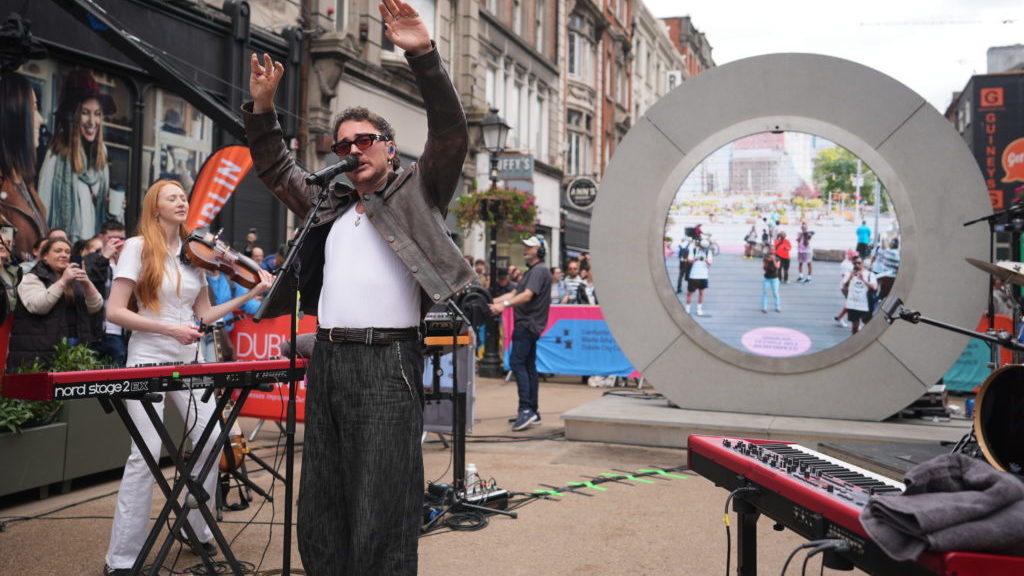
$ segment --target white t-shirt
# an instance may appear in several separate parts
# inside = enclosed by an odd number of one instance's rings
[[[692,264],[691,262],[688,278],[696,280],[705,279],[709,279],[709,268],[712,263],[712,255],[705,249],[696,246],[691,253]]]
[[[878,285],[874,273],[866,271],[862,271],[867,283],[854,275],[850,281],[846,301],[846,308],[850,310],[864,311],[865,312],[870,310],[868,300],[869,283]],[[846,276],[850,278],[853,272]]]
[[[146,318],[179,325],[194,325],[198,323],[194,316],[193,306],[203,286],[207,285],[204,271],[182,264],[179,258],[181,243],[177,242],[167,253],[163,282],[158,293],[161,308],[159,312],[140,306],[139,314]],[[197,344],[183,345],[172,337],[149,332],[135,331],[128,342],[127,366],[152,363],[183,363],[196,361]],[[137,283],[141,270],[141,254],[143,243],[142,237],[136,236],[127,240],[122,251],[114,277],[127,279]]]
[[[325,246],[324,280],[318,304],[318,324],[327,328],[404,328],[417,326],[420,322],[420,288],[412,273],[393,251],[365,214],[359,215],[353,207],[333,221]]]

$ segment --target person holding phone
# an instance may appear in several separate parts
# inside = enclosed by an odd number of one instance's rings
[[[255,227],[251,227],[248,231],[246,238],[246,245],[242,252],[246,256],[251,258],[258,239],[257,229]]]
[[[70,262],[72,246],[65,238],[50,239],[43,245],[39,262],[23,278],[17,289],[18,301],[15,309],[7,361],[7,372],[12,373],[37,361],[48,365],[54,359],[55,347],[65,337],[71,344],[90,344],[93,339],[91,316],[102,308],[103,298],[90,281],[81,266]]]
[[[83,259],[83,264],[90,281],[102,295],[104,302],[104,308],[102,313],[95,315],[93,321],[93,333],[99,335],[89,347],[101,355],[109,358],[114,366],[125,366],[127,351],[127,339],[124,329],[120,326],[106,320],[106,303],[122,249],[126,241],[126,228],[121,222],[112,219],[105,222],[101,227],[101,232],[97,237],[103,244],[99,251],[86,255]]]
[[[852,259],[853,269],[844,280],[843,290],[846,294],[846,310],[851,325],[852,335],[857,333],[862,322],[866,324],[871,319],[871,311],[869,297],[869,291],[875,291],[879,288],[875,274],[865,269],[862,258],[859,254]]]

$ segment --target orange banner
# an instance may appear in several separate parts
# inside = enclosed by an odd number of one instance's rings
[[[239,184],[251,168],[252,160],[249,149],[244,146],[230,146],[219,150],[208,158],[201,169],[191,192],[190,205],[186,227],[190,230],[200,227],[208,227],[232,195]]]
[[[290,336],[290,316],[281,316],[256,323],[247,317],[234,323],[231,337],[237,360],[265,360],[275,358],[281,355],[281,346]],[[239,415],[262,419],[280,421],[285,420],[290,383],[277,383],[270,392],[252,391],[241,410]],[[296,421],[304,422],[306,382],[303,378],[296,392]],[[314,332],[316,328],[316,318],[306,314],[300,321],[297,330],[299,334]]]

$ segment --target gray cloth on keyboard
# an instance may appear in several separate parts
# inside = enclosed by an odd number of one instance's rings
[[[914,560],[925,550],[941,552],[954,550],[997,553],[1024,556],[1024,482],[1014,475],[996,470],[985,461],[960,454],[946,454],[927,461],[909,470],[905,476],[906,492],[898,495],[879,495],[871,497],[860,518],[863,527],[874,541],[892,558],[898,560]]]

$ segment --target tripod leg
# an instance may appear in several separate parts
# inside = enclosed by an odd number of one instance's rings
[[[252,431],[248,439],[249,442],[253,442],[261,430],[266,420],[260,419],[257,423],[256,427]]]
[[[240,464],[239,469],[234,472],[233,474],[239,477],[244,477],[247,482],[245,486],[245,490],[244,495],[246,501],[252,502],[252,497],[249,479],[248,474],[244,460]]]
[[[262,468],[268,472],[278,480],[284,481],[284,477],[280,475],[280,473],[261,459],[255,455],[249,452],[248,457],[256,463]]]

